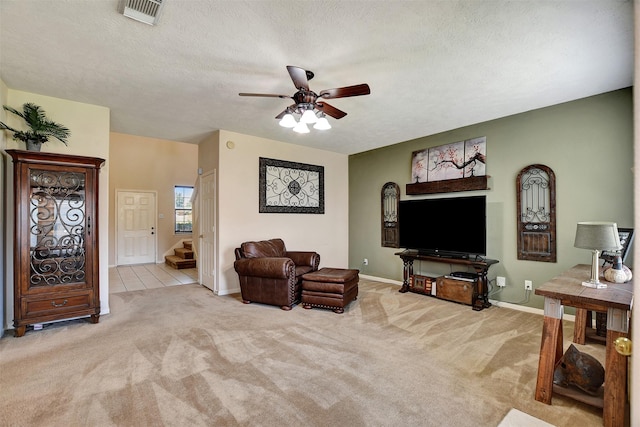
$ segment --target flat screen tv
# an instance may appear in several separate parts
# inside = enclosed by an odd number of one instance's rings
[[[439,198],[400,201],[399,208],[399,242],[401,248],[416,250],[427,255],[449,257],[472,258],[486,255],[486,196],[465,197]]]

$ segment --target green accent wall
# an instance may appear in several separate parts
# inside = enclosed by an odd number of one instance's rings
[[[489,272],[492,289],[496,291],[495,276],[506,276],[507,287],[490,295],[491,299],[538,308],[543,307],[543,299],[531,292],[528,298],[524,288],[524,280],[532,280],[534,289],[575,264],[590,264],[591,252],[573,247],[576,225],[580,221],[614,221],[621,227],[633,228],[633,120],[632,89],[628,88],[579,100],[527,112],[424,137],[349,156],[349,266],[360,270],[361,274],[402,282],[402,261],[395,254],[399,249],[381,247],[381,188],[387,181],[395,182],[401,187],[401,200],[423,198],[487,195],[487,257],[500,260]],[[411,152],[486,135],[488,190],[413,196],[406,196],[406,184],[411,181]],[[553,263],[517,260],[515,179],[520,170],[530,164],[544,164],[552,169],[556,174],[557,262]],[[454,265],[424,262],[415,262],[415,272],[442,274],[461,269]],[[624,262],[631,267],[631,254]],[[363,258],[368,258],[368,265],[363,265]],[[438,227],[436,223],[424,227]]]

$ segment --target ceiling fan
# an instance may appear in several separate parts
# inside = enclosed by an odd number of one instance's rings
[[[280,126],[293,128],[295,132],[305,133],[309,132],[306,125],[315,123],[314,128],[319,129],[327,129],[331,127],[326,119],[325,114],[339,120],[348,114],[323,101],[327,99],[331,99],[365,95],[371,94],[368,84],[363,84],[323,90],[319,94],[309,89],[309,82],[314,76],[314,72],[295,66],[286,66],[297,91],[293,96],[286,95],[250,93],[239,93],[240,96],[275,97],[284,99],[288,98],[293,99],[295,103],[291,105],[275,117],[280,120]],[[296,122],[293,113],[301,114],[300,123]]]

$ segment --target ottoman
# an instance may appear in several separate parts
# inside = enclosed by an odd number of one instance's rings
[[[302,276],[302,289],[301,298],[302,304],[305,309],[310,309],[313,307],[328,308],[339,314],[344,313],[344,307],[357,298],[358,292],[359,270],[355,269],[323,268],[318,271],[307,273]]]

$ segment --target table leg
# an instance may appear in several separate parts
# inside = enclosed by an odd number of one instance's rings
[[[477,274],[477,296],[472,309],[476,311],[491,307],[492,304],[489,302],[488,293],[488,277],[487,279],[488,268],[482,267],[477,267],[473,266]]]
[[[628,312],[624,310],[609,308],[607,314],[606,360],[605,363],[605,383],[604,398],[603,419],[605,427],[623,426],[625,421],[625,416],[627,377],[627,358],[616,351],[614,347],[614,342],[616,338],[628,336]]]
[[[399,292],[404,293],[409,292],[409,279],[412,274],[413,276],[413,259],[403,258],[403,284]]]
[[[586,330],[587,324],[588,310],[580,308],[576,309],[574,329],[574,336],[573,343],[584,345],[586,340]]]
[[[536,400],[547,404],[551,404],[553,388],[553,376],[556,364],[562,356],[563,352],[563,337],[562,322],[563,308],[560,300],[551,298],[545,297],[543,327],[539,360],[535,397]]]

